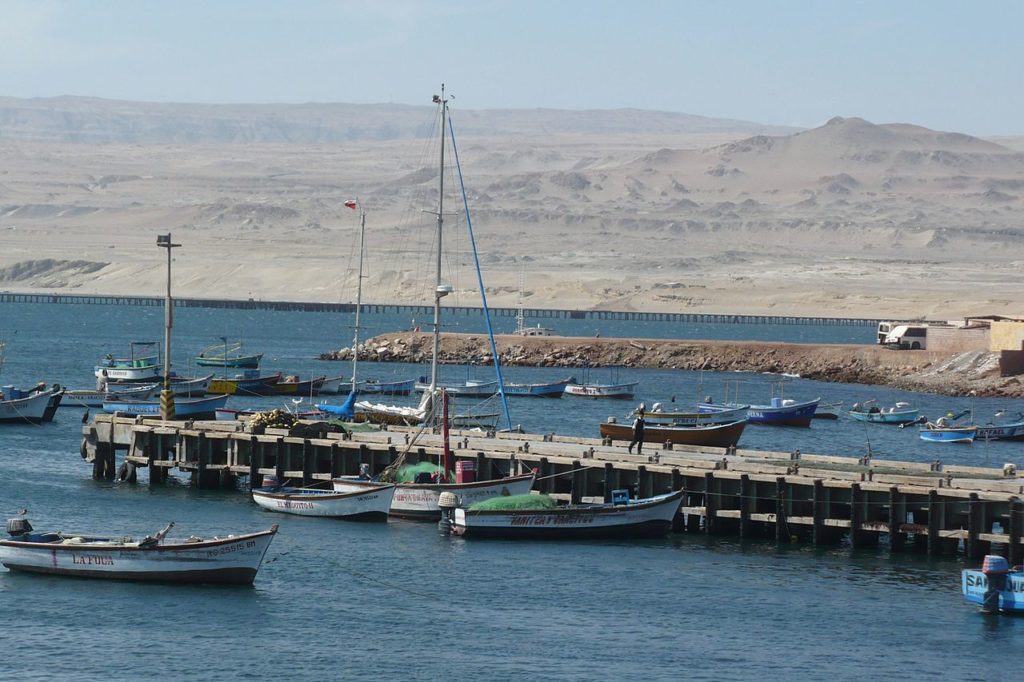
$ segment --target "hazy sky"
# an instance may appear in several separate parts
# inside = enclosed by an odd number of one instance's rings
[[[981,135],[1024,133],[1024,0],[998,2],[881,0],[754,1],[618,0],[277,0],[94,0],[88,1],[0,0],[0,95],[20,97],[79,95],[119,99],[186,102],[329,102],[426,104],[444,80],[461,108],[643,108],[802,126],[818,125],[833,116],[860,116],[876,122],[904,122]]]

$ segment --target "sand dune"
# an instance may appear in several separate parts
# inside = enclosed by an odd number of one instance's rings
[[[836,118],[813,130],[793,132],[654,112],[461,112],[459,152],[491,305],[515,306],[523,280],[525,306],[546,307],[890,317],[953,318],[969,314],[1024,315],[1024,297],[1017,283],[1024,253],[1019,211],[1024,198],[1024,147],[1013,137],[996,142],[904,124],[877,125],[857,118]],[[357,107],[330,110],[317,137],[310,121],[327,110],[107,103],[70,98],[54,110],[76,109],[64,137],[47,108],[0,98],[0,119],[11,123],[20,105],[25,120],[0,150],[0,289],[157,294],[166,276],[154,235],[170,230],[186,246],[175,253],[175,289],[180,295],[347,301],[354,299],[356,214],[342,203],[358,196],[368,213],[366,301],[429,302],[437,172],[433,141],[415,135],[430,124],[429,108],[372,109],[383,117],[343,140],[338,132],[372,110]],[[452,195],[446,201],[446,267],[457,290],[456,305],[479,303],[456,177],[446,173]],[[113,116],[129,139],[146,139],[160,129],[175,141],[126,145],[102,116]],[[256,120],[279,124],[278,137],[253,134]],[[228,121],[212,143],[217,115]]]

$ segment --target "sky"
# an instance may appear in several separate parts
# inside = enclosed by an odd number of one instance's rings
[[[834,116],[858,116],[877,123],[901,122],[978,135],[1024,135],[1024,1],[842,0],[545,0],[0,0],[0,96],[41,97],[68,95],[165,102],[242,103],[336,102],[426,104],[444,81],[459,108],[648,109],[804,127],[819,125]]]

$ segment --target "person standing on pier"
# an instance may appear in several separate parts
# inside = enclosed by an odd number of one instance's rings
[[[633,446],[637,445],[637,454],[642,454],[642,446],[644,438],[644,429],[645,425],[644,410],[644,405],[641,405],[637,412],[637,415],[632,426],[633,438],[627,450],[632,453]]]
[[[99,392],[106,393],[108,389],[108,374],[106,369],[102,369],[101,374],[97,377],[96,384],[96,390]]]

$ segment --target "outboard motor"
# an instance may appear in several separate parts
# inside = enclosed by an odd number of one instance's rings
[[[1009,570],[1007,559],[999,555],[986,555],[983,560],[982,573],[986,576],[987,588],[983,597],[982,612],[988,614],[999,613],[999,600],[1001,592],[1006,589],[1007,577]]]
[[[22,516],[8,519],[7,526],[7,530],[10,536],[15,539],[21,539],[34,529],[28,519]]]
[[[440,534],[446,536],[452,533],[454,509],[458,507],[459,503],[458,497],[455,493],[448,491],[444,491],[440,493],[438,503],[442,517],[438,524],[438,529]]]

